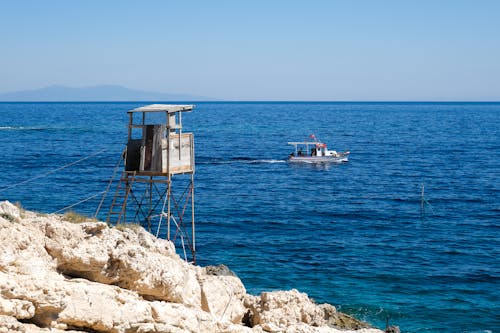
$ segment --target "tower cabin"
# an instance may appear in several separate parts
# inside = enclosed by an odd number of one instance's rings
[[[182,132],[182,112],[192,112],[194,105],[179,105],[153,104],[134,109],[129,111],[128,137],[125,160],[125,171],[144,176],[165,176],[169,177],[175,174],[194,173],[194,147],[193,134]]]
[[[194,105],[183,105],[151,104],[128,111],[129,116],[127,145],[122,159],[125,163],[124,170],[119,180],[111,203],[106,221],[110,223],[138,223],[150,232],[155,232],[157,238],[164,234],[166,239],[170,240],[175,244],[181,243],[187,261],[185,245],[192,251],[192,262],[196,262],[195,223],[194,216],[194,143],[193,134],[182,132],[182,113],[193,111]],[[96,217],[106,197],[106,191],[96,212]],[[175,187],[172,180],[174,175],[181,175],[176,177]],[[181,193],[173,196],[176,189]],[[176,228],[171,228],[172,221]],[[187,227],[190,223],[191,230]],[[179,187],[185,185],[184,189]]]

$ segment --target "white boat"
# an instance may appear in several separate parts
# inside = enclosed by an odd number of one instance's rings
[[[315,139],[315,141],[289,142],[287,143],[294,146],[294,151],[289,155],[288,160],[290,162],[298,162],[313,163],[334,162],[339,163],[344,162],[348,162],[349,151],[342,152],[338,152],[334,150],[328,150],[327,145],[319,141],[311,134],[311,138]]]

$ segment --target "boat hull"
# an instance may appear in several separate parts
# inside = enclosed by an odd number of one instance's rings
[[[348,162],[348,157],[349,156],[346,155],[342,156],[293,156],[289,157],[288,161],[290,162],[315,163],[339,163]]]

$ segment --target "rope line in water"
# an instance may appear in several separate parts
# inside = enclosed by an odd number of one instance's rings
[[[65,165],[56,169],[49,171],[45,173],[31,178],[20,182],[0,189],[0,193],[20,185],[23,185],[34,180],[42,178],[51,174],[69,167],[81,162],[85,160],[100,154],[107,150],[105,149],[104,149],[85,157],[78,160]]]

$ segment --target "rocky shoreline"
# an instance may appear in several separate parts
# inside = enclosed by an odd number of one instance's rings
[[[331,304],[315,304],[307,295],[296,290],[265,292],[258,296],[248,295],[240,279],[224,266],[199,267],[187,263],[178,256],[171,242],[156,238],[140,227],[114,228],[102,222],[86,221],[78,223],[70,222],[61,215],[45,215],[23,210],[5,200],[0,205],[0,332],[114,332],[118,333],[181,332],[254,332],[308,332],[335,333],[341,332],[378,333],[383,332],[336,310]]]

